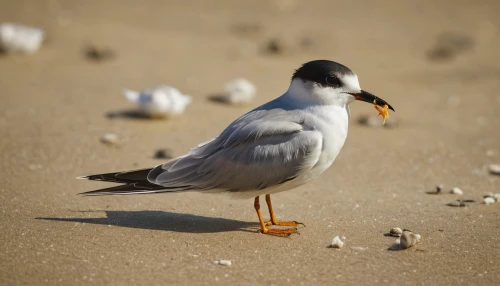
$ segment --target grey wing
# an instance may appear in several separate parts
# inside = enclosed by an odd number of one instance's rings
[[[218,137],[194,149],[186,155],[162,165],[158,166],[149,173],[148,180],[152,183],[171,188],[180,187],[195,190],[207,190],[214,189],[222,191],[236,191],[257,190],[279,185],[295,178],[308,171],[317,163],[322,147],[322,136],[320,132],[313,130],[305,130],[301,124],[304,120],[297,120],[298,122],[272,120],[263,116],[259,117],[255,118],[243,118],[234,122]]]

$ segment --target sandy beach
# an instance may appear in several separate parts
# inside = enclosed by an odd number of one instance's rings
[[[500,202],[484,205],[483,195],[500,192],[500,177],[489,173],[486,166],[500,163],[500,1],[259,1],[128,1],[21,0],[0,2],[0,20],[45,28],[47,38],[40,50],[32,55],[0,53],[0,157],[0,285],[428,285],[500,285]],[[319,179],[297,189],[272,196],[278,219],[304,222],[299,234],[285,239],[256,233],[259,227],[252,200],[237,200],[223,194],[182,193],[134,196],[83,197],[76,194],[113,184],[75,180],[76,176],[151,167],[164,162],[153,157],[156,150],[167,147],[176,157],[184,154],[199,143],[211,139],[242,114],[284,93],[294,70],[307,61],[324,58],[345,64],[357,73],[362,87],[388,101],[396,110],[389,118],[398,122],[394,129],[360,125],[359,117],[378,115],[371,104],[356,102],[352,104],[348,139],[334,164]],[[182,116],[167,120],[149,120],[126,115],[133,106],[120,94],[124,88],[139,90],[159,84],[173,85],[194,99]],[[234,77],[245,77],[257,86],[257,97],[247,106],[232,106],[211,100]],[[423,237],[419,244],[405,250],[392,250],[395,238],[384,236],[393,226],[409,229]],[[120,136],[120,146],[103,145],[99,138],[110,131]],[[89,58],[88,47],[109,51],[114,56],[100,60]],[[335,236],[345,237],[342,250],[328,247]],[[458,199],[473,200],[464,208],[445,205]],[[426,194],[440,184],[444,185],[442,195]],[[447,193],[456,186],[465,192],[460,196]],[[231,267],[213,263],[221,259],[232,261]]]

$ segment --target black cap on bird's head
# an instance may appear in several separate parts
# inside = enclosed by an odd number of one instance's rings
[[[316,61],[311,61],[304,64],[298,69],[294,73],[292,77],[292,81],[295,79],[300,79],[304,81],[311,81],[322,87],[340,88],[344,88],[346,84],[344,79],[348,77],[355,77],[357,82],[357,78],[355,73],[347,67],[339,63],[327,60],[314,60]],[[388,109],[395,110],[386,101],[370,93],[360,89],[360,90],[354,92],[350,91],[344,91],[342,92],[352,95],[357,100],[364,101],[381,106],[388,105]]]

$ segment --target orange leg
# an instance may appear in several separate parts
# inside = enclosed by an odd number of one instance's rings
[[[270,196],[268,193],[266,196],[266,202],[268,206],[269,211],[271,220],[267,222],[266,221],[266,226],[272,225],[283,226],[296,226],[301,225],[305,226],[304,224],[296,221],[284,221],[278,222],[276,219],[273,209]]]
[[[255,197],[254,206],[258,216],[261,227],[262,228],[258,231],[265,234],[266,234],[285,237],[289,236],[293,233],[297,233],[297,229],[295,228],[281,229],[269,229],[265,226],[267,225],[264,221],[261,214],[260,209],[259,196]]]

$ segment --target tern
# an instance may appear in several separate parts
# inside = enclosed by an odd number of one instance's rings
[[[107,181],[122,184],[113,187],[81,193],[87,196],[143,194],[195,191],[217,193],[228,193],[241,198],[254,198],[254,206],[259,219],[261,233],[278,236],[287,236],[297,232],[298,221],[277,221],[273,209],[270,195],[295,188],[317,178],[331,166],[344,144],[348,133],[349,113],[349,104],[357,100],[366,102],[394,110],[386,101],[360,88],[357,75],[350,69],[339,63],[327,60],[315,60],[304,64],[294,72],[288,90],[282,95],[254,109],[235,120],[216,137],[192,149],[189,153],[152,168],[85,176],[79,178],[98,181]],[[259,198],[263,194],[271,217],[268,222],[264,221],[260,209]],[[279,228],[269,226],[285,226],[288,228]]]

